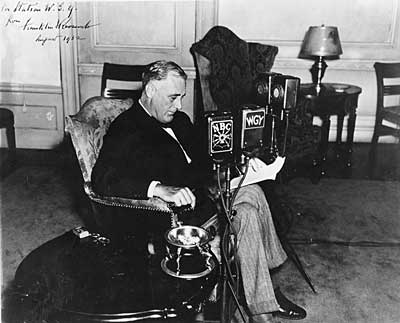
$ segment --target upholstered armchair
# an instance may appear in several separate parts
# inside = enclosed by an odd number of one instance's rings
[[[166,216],[166,221],[170,221],[170,217],[174,212],[170,204],[158,198],[154,198],[139,200],[135,200],[112,196],[103,196],[96,193],[93,189],[91,183],[91,174],[103,143],[103,137],[106,133],[112,121],[121,113],[131,107],[133,103],[133,99],[111,99],[98,96],[88,99],[77,114],[66,117],[66,126],[65,130],[70,134],[83,177],[84,191],[90,200],[94,212],[95,222],[100,228],[105,227],[109,227],[112,221],[112,216],[119,212],[116,207],[122,208],[126,211],[133,211],[137,214],[141,213],[162,215]],[[106,213],[112,213],[109,217]],[[115,222],[119,221],[117,218]]]
[[[321,138],[321,129],[319,126],[313,125],[313,117],[311,113],[307,111],[304,104],[298,104],[295,110],[289,114],[289,123],[288,132],[286,140],[286,160],[285,165],[280,174],[280,179],[286,183],[291,179],[298,176],[308,176],[316,184],[319,180],[321,175],[319,167],[318,158],[319,153],[318,149]]]

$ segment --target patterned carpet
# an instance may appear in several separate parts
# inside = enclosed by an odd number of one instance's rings
[[[289,298],[307,309],[308,315],[304,322],[336,323],[341,322],[375,322],[394,323],[400,321],[400,247],[400,182],[360,180],[324,179],[318,184],[311,184],[308,180],[300,178],[292,181],[286,186],[281,188],[280,195],[285,197],[291,209],[300,213],[294,216],[289,238],[313,281],[318,294],[313,293],[292,263],[288,261],[278,273],[281,288]],[[78,215],[80,209],[76,203],[76,198],[79,194],[79,182],[72,179],[62,169],[54,167],[23,166],[1,182],[2,250],[2,262],[3,270],[2,291],[7,288],[19,263],[31,251],[45,242],[81,224],[82,220]],[[273,322],[281,322],[275,318]]]
[[[392,323],[400,321],[400,275],[400,182],[358,180],[324,179],[316,186],[304,179],[296,179],[283,189],[283,193],[292,208],[300,213],[294,220],[289,238],[302,261],[306,271],[311,277],[317,292],[313,293],[292,264],[289,261],[279,274],[281,284],[288,295],[307,309],[308,315],[304,322],[319,322],[324,323],[333,322],[377,322]]]
[[[73,193],[68,188],[68,180],[57,167],[24,167],[19,168],[1,183],[1,216],[2,240],[3,290],[12,279],[17,266],[28,253],[45,242],[83,223],[75,208]]]

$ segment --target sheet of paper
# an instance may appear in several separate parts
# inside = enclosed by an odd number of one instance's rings
[[[275,180],[276,176],[282,168],[285,161],[285,157],[280,157],[278,156],[273,163],[268,165],[264,163],[264,162],[257,158],[251,160],[250,163],[253,163],[253,165],[249,165],[248,171],[242,185],[243,186],[255,183],[266,180]],[[242,176],[236,177],[231,180],[231,189],[237,188],[241,179],[243,175]]]

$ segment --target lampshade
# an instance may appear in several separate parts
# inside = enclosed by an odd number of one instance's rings
[[[312,56],[327,57],[338,56],[342,54],[342,50],[337,27],[329,26],[311,26],[308,30],[303,41],[299,56],[299,57],[304,58],[308,56]]]

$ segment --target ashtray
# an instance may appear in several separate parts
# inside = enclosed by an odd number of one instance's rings
[[[211,239],[211,236],[209,232],[203,228],[189,225],[181,225],[166,231],[165,238],[167,242],[166,249],[166,255],[161,264],[163,271],[169,275],[177,278],[190,279],[202,277],[210,273],[215,268],[216,264],[208,244]]]
[[[173,228],[166,232],[165,237],[166,241],[170,244],[181,248],[188,249],[198,247],[196,246],[201,246],[209,242],[211,238],[209,232],[204,229],[203,228],[189,225],[184,225]]]
[[[337,84],[333,85],[334,90],[337,92],[343,92],[350,87],[349,86],[349,85],[348,85]]]

